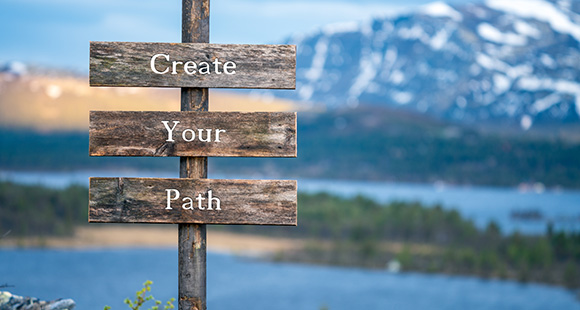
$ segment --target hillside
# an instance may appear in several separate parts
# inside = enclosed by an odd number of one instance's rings
[[[17,128],[44,131],[88,131],[88,115],[90,110],[170,111],[178,111],[180,107],[180,89],[143,88],[99,88],[89,87],[88,78],[76,76],[69,74],[57,74],[53,72],[46,74],[16,74],[12,72],[0,72],[0,127],[13,129]],[[210,110],[215,111],[278,111],[295,110],[295,104],[288,100],[276,99],[267,95],[242,95],[230,92],[211,91],[210,98]]]
[[[279,178],[328,178],[406,182],[445,182],[455,184],[467,184],[505,186],[540,183],[550,187],[580,188],[580,124],[537,125],[522,133],[518,128],[488,127],[477,124],[469,126],[459,121],[451,121],[399,107],[360,104],[357,108],[334,108],[325,112],[303,111],[298,114],[298,159],[246,158],[211,158],[210,163],[211,174],[238,175]],[[175,171],[178,160],[174,158],[116,158],[112,157],[92,158],[88,156],[88,110],[179,110],[179,90],[145,88],[89,88],[85,78],[67,74],[28,74],[5,72],[0,74],[0,170],[38,170],[61,171],[96,169],[130,169]],[[211,110],[264,111],[277,111],[298,109],[298,103],[277,99],[267,95],[213,91],[210,97]]]
[[[466,124],[489,124],[492,128],[502,125],[527,130],[538,125],[558,125],[580,122],[580,0],[487,0],[480,3],[458,4],[433,3],[416,11],[391,17],[378,17],[367,21],[329,25],[312,32],[293,36],[286,41],[297,46],[297,92],[279,94],[287,97],[333,108],[370,104],[400,108]]]
[[[231,238],[241,243],[243,234],[254,234],[253,240],[264,240],[263,236],[277,239],[268,239],[271,250],[273,244],[279,244],[271,259],[287,261],[384,269],[387,262],[391,271],[414,271],[434,273],[473,275],[486,278],[516,279],[522,282],[539,282],[576,288],[580,286],[578,263],[580,259],[580,234],[554,231],[549,226],[544,236],[527,236],[516,233],[505,236],[493,221],[483,230],[477,229],[473,222],[465,219],[455,210],[446,210],[440,206],[427,206],[416,203],[394,202],[382,205],[361,196],[346,199],[320,193],[297,195],[300,208],[297,227],[272,227],[249,225],[211,225],[209,237],[220,231],[236,232],[238,237]],[[4,216],[0,220],[0,247],[13,244],[22,246],[36,239],[37,246],[50,246],[50,236],[69,236],[79,234],[79,226],[86,224],[86,208],[78,208],[79,205],[87,205],[88,189],[78,186],[58,190],[0,182],[0,210]],[[159,241],[159,237],[146,232],[137,236],[131,235],[129,229],[120,230],[113,225],[98,226],[92,223],[91,227],[112,228],[115,234],[123,233],[122,237],[116,236],[117,241],[131,239],[132,245],[148,246],[148,242],[142,240],[145,235]],[[102,230],[102,239],[111,238],[111,231]],[[174,230],[169,244],[176,244]],[[92,245],[95,241],[85,237],[85,241]]]
[[[516,186],[520,184],[542,183],[550,187],[563,187],[580,188],[580,144],[558,136],[539,136],[531,133],[514,135],[482,132],[465,126],[438,120],[406,111],[370,106],[362,106],[356,109],[336,110],[325,113],[300,113],[298,120],[298,159],[225,159],[217,158],[210,161],[220,171],[250,175],[260,174],[276,177],[328,178],[428,183],[441,181],[454,184],[468,184],[503,186]]]
[[[369,106],[323,113],[303,112],[298,113],[298,158],[211,158],[209,162],[211,174],[239,175],[254,177],[289,178],[328,178],[366,180],[385,180],[401,182],[445,182],[455,184],[468,184],[502,186],[541,183],[548,187],[580,188],[580,144],[558,136],[518,135],[488,133],[401,110],[395,110]],[[43,170],[130,169],[176,171],[177,158],[127,158],[106,157],[92,158],[88,156],[88,132],[41,133],[29,130],[2,129],[0,133],[0,170]]]

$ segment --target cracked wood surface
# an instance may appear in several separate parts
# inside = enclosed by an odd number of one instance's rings
[[[206,310],[207,287],[206,282],[206,249],[207,245],[206,234],[206,225],[192,224],[178,224],[178,310]],[[210,0],[182,0],[182,43],[209,43]],[[209,111],[209,88],[181,88],[181,111]],[[207,171],[208,157],[180,157],[180,178],[207,178]]]
[[[90,178],[89,207],[89,222],[110,223],[185,223],[208,224],[239,224],[260,225],[297,226],[297,182],[289,180],[232,180],[198,179],[124,178]],[[209,190],[220,200],[220,210],[203,210],[198,209],[197,195],[202,194],[206,199],[201,202],[207,207],[207,194]],[[168,196],[167,189],[174,189],[180,191],[180,198],[171,201],[171,210],[166,209]],[[191,197],[193,201],[193,210],[182,209],[183,197]],[[175,197],[172,192],[171,198]]]
[[[89,80],[91,86],[159,87],[232,88],[294,89],[295,89],[296,52],[296,45],[247,45],[225,44],[191,43],[148,43],[126,42],[90,42],[90,73]],[[214,72],[207,74],[186,74],[183,69],[183,64],[188,61],[203,62],[212,63],[216,58],[223,63],[231,61],[236,64],[235,74],[218,74]],[[171,72],[164,74],[157,74],[151,70],[151,58],[158,54],[169,55],[169,61],[164,57],[157,58],[156,62],[160,68],[169,68]],[[176,74],[172,74],[174,60],[183,63],[176,68]]]
[[[151,156],[155,157],[178,156],[252,157],[296,157],[296,112],[256,112],[252,113],[230,112],[134,112],[90,111],[89,152],[91,156]],[[201,142],[198,136],[192,141],[188,142],[183,139],[183,130],[192,129],[194,134],[199,135],[199,128],[208,139],[207,129],[212,129],[210,142]],[[167,121],[170,130],[174,126],[169,143],[169,131],[162,121]],[[219,135],[219,142],[216,142],[216,129],[224,130]],[[188,140],[193,136],[190,130],[184,134]],[[175,126],[174,121],[180,121]]]

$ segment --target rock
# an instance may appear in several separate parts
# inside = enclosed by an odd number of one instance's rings
[[[401,263],[396,259],[391,259],[387,264],[387,271],[393,273],[399,273],[401,270]]]
[[[0,66],[0,72],[11,74],[16,77],[18,77],[22,76],[26,74],[28,70],[27,66],[23,63],[16,61],[12,61]]]
[[[0,291],[0,310],[70,310],[74,309],[76,304],[72,299],[59,299],[52,301],[43,301],[33,297],[26,297],[14,295],[9,292]]]

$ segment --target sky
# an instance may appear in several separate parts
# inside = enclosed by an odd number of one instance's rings
[[[171,42],[181,42],[181,1],[175,0],[0,0],[0,64],[15,61],[72,70],[81,73],[88,73],[89,41]],[[268,44],[279,43],[292,34],[310,32],[324,25],[335,23],[366,20],[370,18],[408,11],[434,1],[430,0],[340,0],[336,1],[324,0],[211,0],[210,5],[210,43],[251,44]],[[477,0],[449,0],[448,3],[480,2]]]

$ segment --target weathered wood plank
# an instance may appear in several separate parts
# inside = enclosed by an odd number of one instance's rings
[[[279,89],[295,89],[296,47],[292,45],[249,45],[190,43],[144,43],[122,42],[90,42],[90,86],[178,87],[221,88],[256,88]]]
[[[281,180],[226,180],[204,179],[168,179],[146,178],[90,178],[89,209],[89,222],[114,223],[183,223],[272,225],[295,226],[297,222],[297,181]]]
[[[244,113],[236,112],[130,112],[108,111],[90,111],[89,152],[91,156],[205,156],[228,157],[296,157],[296,113],[282,112],[269,113],[265,112]]]
[[[206,234],[206,224],[178,224],[178,310],[206,310],[206,288],[206,249],[207,245]],[[182,43],[209,43],[209,28],[210,0],[182,0]],[[209,111],[209,90],[205,88],[181,88],[181,111]],[[207,171],[208,157],[180,157],[180,178],[207,178]]]

